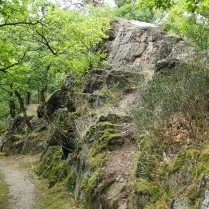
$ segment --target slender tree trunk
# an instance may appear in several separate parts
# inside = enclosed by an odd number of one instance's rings
[[[46,88],[42,90],[40,90],[40,99],[41,103],[43,106],[44,108],[46,105],[45,92],[45,90]]]
[[[18,99],[21,111],[23,112],[23,116],[28,128],[29,132],[32,131],[32,127],[29,120],[28,119],[26,109],[24,105],[24,101],[19,92],[17,90],[13,93],[15,93],[15,95]]]
[[[10,112],[11,117],[14,118],[16,115],[16,108],[14,100],[12,99],[13,95],[13,93],[12,92],[8,93],[10,94],[9,106]]]
[[[40,104],[40,90],[37,90],[37,103]]]
[[[30,104],[31,94],[32,93],[28,92],[26,98],[26,105],[29,105]]]
[[[9,101],[10,114],[12,118],[14,118],[16,114],[16,111],[15,102],[12,100]]]
[[[50,70],[51,64],[51,62],[46,68],[46,70],[44,74],[45,79],[44,86],[42,89],[38,91],[38,97],[40,101],[44,108],[45,108],[46,104],[45,92],[46,94],[48,87],[48,78],[47,80],[48,76],[48,71]]]

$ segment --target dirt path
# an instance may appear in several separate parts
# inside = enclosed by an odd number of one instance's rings
[[[9,208],[7,209],[37,209],[39,208],[36,202],[36,189],[28,173],[29,171],[25,168],[30,162],[29,161],[37,160],[33,157],[29,158],[31,159],[20,157],[3,157],[5,158],[0,158],[0,173],[2,173],[4,177],[5,182],[6,182],[9,188]]]

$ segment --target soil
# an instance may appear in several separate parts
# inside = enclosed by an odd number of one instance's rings
[[[39,207],[37,203],[36,198],[37,193],[36,188],[33,182],[32,176],[30,174],[32,168],[27,165],[32,165],[38,160],[37,156],[14,156],[12,157],[1,157],[0,160],[0,173],[2,173],[4,177],[4,179],[9,188],[9,204],[7,209],[38,209]]]

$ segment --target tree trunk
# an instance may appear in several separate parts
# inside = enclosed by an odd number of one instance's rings
[[[45,93],[45,89],[41,90],[40,91],[40,99],[41,103],[43,106],[44,108],[46,106]]]
[[[28,92],[26,98],[26,105],[29,105],[30,104],[31,94],[32,93]]]
[[[12,100],[9,101],[10,114],[13,119],[16,115],[16,109],[15,102]]]
[[[32,131],[32,127],[29,120],[28,119],[26,109],[24,106],[24,101],[19,92],[17,90],[13,93],[15,93],[15,95],[18,99],[21,111],[23,112],[23,116],[28,128],[29,132]]]

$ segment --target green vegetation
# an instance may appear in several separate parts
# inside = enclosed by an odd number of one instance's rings
[[[22,111],[26,118],[25,106],[32,102],[45,104],[47,95],[59,87],[66,74],[74,74],[76,78],[74,82],[74,87],[79,87],[85,73],[91,70],[111,66],[105,61],[106,53],[98,49],[98,44],[107,38],[105,31],[109,29],[109,19],[114,16],[156,23],[160,24],[169,33],[183,38],[197,47],[201,51],[209,48],[209,34],[208,29],[209,13],[208,0],[196,1],[189,0],[165,1],[161,0],[133,1],[127,0],[115,1],[117,7],[112,9],[97,2],[89,0],[84,1],[73,8],[67,9],[71,5],[66,5],[64,10],[61,6],[50,2],[25,0],[21,1],[12,1],[2,0],[0,7],[0,34],[2,38],[0,42],[1,49],[0,58],[0,130],[5,130],[7,123],[7,118],[13,117]],[[208,70],[203,63],[198,63],[199,58],[196,54],[190,64],[186,63],[174,69],[165,69],[157,72],[153,79],[141,93],[141,106],[139,110],[133,111],[134,120],[138,127],[139,142],[140,148],[135,178],[131,183],[135,193],[145,195],[149,201],[149,205],[142,205],[141,208],[169,208],[169,200],[177,196],[189,199],[194,209],[197,203],[195,201],[198,191],[198,184],[204,175],[209,172],[208,121],[208,99],[209,77]],[[70,208],[73,201],[66,204],[69,192],[74,190],[78,175],[69,163],[60,160],[62,150],[57,146],[49,148],[42,158],[41,162],[35,169],[36,174],[48,179],[46,192],[41,200],[43,208]],[[81,183],[84,195],[88,200],[99,184],[98,171],[106,159],[106,153],[116,141],[122,138],[110,121],[103,121],[90,127],[88,131],[84,128],[86,136],[85,140],[91,145],[86,156],[89,168],[89,172],[84,177]],[[114,94],[105,86],[99,93],[115,103],[122,94],[121,90]],[[0,181],[1,202],[6,197],[2,181]],[[59,124],[64,129],[69,124]],[[69,156],[80,161],[79,156]],[[99,207],[96,202],[92,208]],[[26,121],[29,129],[31,123]]]
[[[3,179],[2,175],[0,173],[0,207],[1,209],[5,209],[8,203],[8,194],[9,190],[6,184]]]
[[[164,204],[168,204],[169,200],[177,196],[189,199],[194,209],[196,204],[195,200],[198,192],[197,186],[200,181],[209,170],[208,157],[208,125],[206,120],[208,113],[208,97],[206,91],[209,86],[208,73],[201,63],[191,64],[184,64],[172,70],[167,69],[159,71],[143,92],[141,98],[141,105],[140,109],[133,111],[135,122],[138,126],[140,149],[136,178],[133,184],[134,191],[140,194],[142,189],[144,194],[150,198],[150,205],[144,208],[162,208],[158,205]],[[155,190],[161,191],[156,194]],[[141,186],[147,185],[145,188]],[[146,184],[141,183],[146,181]]]
[[[42,178],[47,178],[49,182],[49,187],[53,187],[57,182],[62,182],[67,176],[69,171],[69,167],[65,162],[60,160],[61,158],[62,152],[60,147],[58,146],[50,146],[47,151],[44,155],[41,162],[35,167],[35,173],[39,176],[44,177]]]
[[[76,4],[72,8],[72,3],[68,3],[64,0],[60,5],[51,2],[26,0],[22,1],[10,1],[4,0],[1,4],[0,11],[1,9],[0,33],[3,38],[0,43],[2,49],[0,56],[1,60],[0,73],[1,78],[0,85],[0,100],[1,104],[0,111],[0,129],[5,129],[7,122],[7,118],[13,117],[23,110],[26,119],[25,105],[32,102],[45,104],[47,95],[59,87],[65,75],[66,74],[76,74],[75,86],[79,85],[86,71],[102,67],[107,67],[108,63],[105,61],[106,53],[97,49],[97,45],[107,37],[104,32],[109,29],[109,19],[115,16],[130,19],[134,19],[142,21],[158,23],[171,33],[184,38],[194,44],[200,49],[208,49],[208,13],[207,0],[201,1],[190,1],[179,0],[174,2],[170,1],[153,0],[143,1],[133,1],[127,0],[119,1],[115,1],[116,7],[112,8],[102,4],[102,1],[85,0],[80,3]],[[30,122],[26,120],[28,125],[30,130]]]
[[[0,8],[1,10],[0,33],[3,38],[0,42],[1,48],[1,52],[0,56],[1,60],[0,73],[1,78],[0,83],[0,100],[2,103],[0,110],[0,120],[4,121],[8,116],[13,117],[20,112],[23,111],[29,130],[30,126],[25,110],[25,105],[30,104],[32,99],[33,102],[45,104],[47,94],[52,92],[60,86],[65,74],[75,74],[75,85],[80,85],[84,72],[101,67],[105,67],[106,63],[104,60],[105,53],[97,49],[97,45],[107,37],[104,33],[109,27],[109,19],[107,13],[104,17],[105,8],[99,8],[85,7],[79,12],[77,8],[69,10],[61,8],[60,6],[50,2],[42,1],[33,1],[27,0],[25,1],[3,1]],[[5,127],[3,122],[2,128]]]
[[[42,209],[57,209],[55,208],[67,209],[72,208],[74,205],[75,207],[74,197],[72,193],[70,193],[66,186],[66,182],[60,182],[50,188],[48,188],[48,180],[40,179],[36,184],[38,188],[41,192],[41,194],[39,194],[39,207]]]
[[[185,1],[185,0],[170,1],[166,0],[167,1],[159,0],[148,0],[146,1],[140,0],[135,4],[139,6],[144,6],[145,8],[149,8],[151,12],[160,10],[162,14],[162,18],[160,20],[160,24],[170,33],[183,38],[187,40],[197,46],[200,50],[207,49],[209,45],[208,34],[208,22],[209,18],[208,13],[209,8],[208,5],[208,0],[197,1],[189,0]]]

